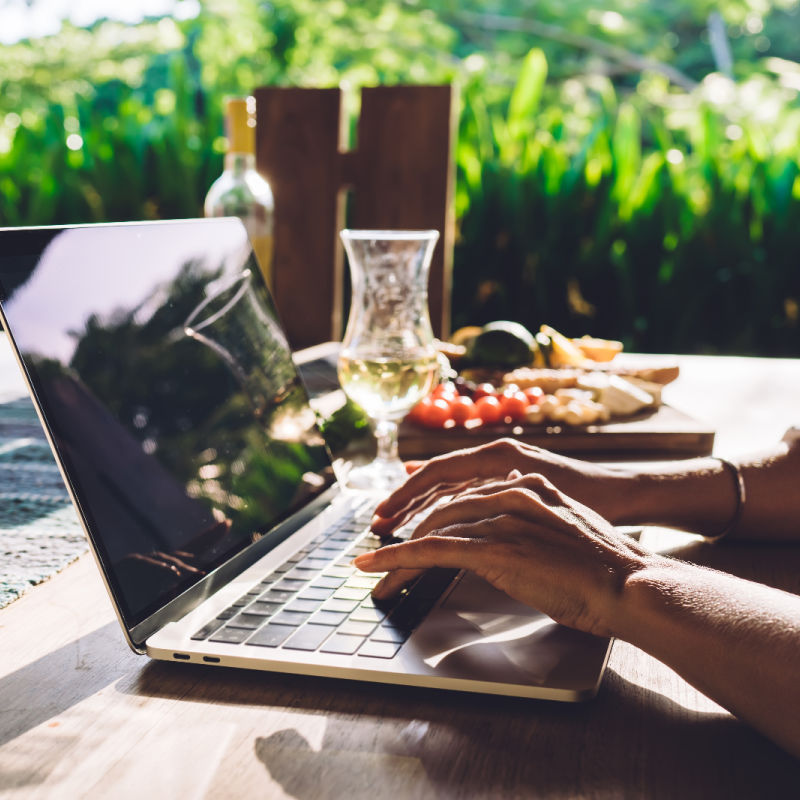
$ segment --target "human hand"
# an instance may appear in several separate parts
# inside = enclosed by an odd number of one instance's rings
[[[566,495],[541,475],[523,475],[515,471],[508,478],[460,492],[449,502],[438,507],[416,528],[410,541],[389,545],[355,558],[357,568],[372,572],[389,571],[372,593],[378,598],[391,596],[423,570],[434,566],[469,569],[512,597],[543,612],[567,626],[599,635],[613,635],[617,606],[625,581],[635,572],[662,559],[618,531],[600,515]]]
[[[507,438],[476,447],[458,451],[434,458],[426,462],[413,462],[407,481],[377,507],[372,524],[372,531],[382,538],[387,538],[416,514],[430,507],[444,497],[504,479],[514,468],[523,474],[534,473],[542,474],[570,495],[600,512],[605,518],[616,522],[622,512],[624,493],[618,488],[626,478],[623,472],[580,460],[558,455],[549,451]]]

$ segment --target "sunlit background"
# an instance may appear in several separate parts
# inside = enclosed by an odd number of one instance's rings
[[[155,17],[169,15],[184,19],[196,16],[200,8],[198,0],[126,0],[120,3],[113,0],[39,0],[33,3],[26,0],[7,0],[0,4],[0,43],[13,43],[21,39],[51,36],[59,32],[63,21],[67,20],[74,26],[88,26],[102,18],[107,18],[131,24],[139,23],[148,16]]]
[[[511,318],[534,328],[545,322],[571,335],[591,334],[622,339],[629,348],[657,352],[709,352],[795,356],[800,353],[800,0],[539,0],[462,0],[152,0],[121,2],[0,1],[0,226],[200,216],[206,191],[223,167],[223,98],[265,85],[342,86],[356,109],[359,86],[380,84],[457,82],[461,98],[456,160],[454,326]]]

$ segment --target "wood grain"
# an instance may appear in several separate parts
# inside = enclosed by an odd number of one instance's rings
[[[425,458],[458,449],[480,445],[504,436],[510,436],[526,443],[563,453],[584,454],[612,453],[616,456],[636,456],[643,458],[659,456],[680,457],[707,455],[713,450],[714,430],[707,424],[698,422],[686,414],[667,405],[663,405],[655,411],[627,419],[622,418],[606,423],[587,426],[509,424],[468,429],[461,427],[446,429],[431,429],[409,422],[402,422],[399,432],[400,456],[407,459]]]
[[[662,664],[626,643],[616,641],[599,695],[587,704],[560,704],[148,661],[128,651],[92,559],[86,556],[0,612],[0,795],[4,798],[127,797],[224,798],[245,796],[334,799],[419,798],[754,798],[795,796],[800,782],[800,763],[727,713]],[[681,379],[671,388],[670,401],[715,424],[715,452],[730,454],[771,443],[795,417],[800,387],[800,361],[693,357],[681,360]],[[666,552],[800,594],[800,546],[709,545],[675,531],[645,529],[642,543]],[[780,389],[761,393],[758,407],[739,409],[740,397],[749,397],[767,380]],[[738,385],[739,399],[729,396]]]

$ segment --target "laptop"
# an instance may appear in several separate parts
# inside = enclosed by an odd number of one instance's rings
[[[0,229],[0,306],[3,322],[129,645],[152,659],[567,701],[585,700],[597,693],[612,641],[571,630],[513,600],[470,573],[434,568],[388,605],[373,601],[370,591],[381,576],[361,573],[350,564],[356,554],[381,544],[367,529],[378,496],[342,489],[271,297],[239,219],[212,219],[33,228]]]

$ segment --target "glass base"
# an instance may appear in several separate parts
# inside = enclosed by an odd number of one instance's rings
[[[402,484],[408,476],[402,461],[398,459],[382,459],[378,458],[365,465],[353,467],[349,472],[346,478],[345,484],[347,488],[361,490],[381,492],[390,492]]]

